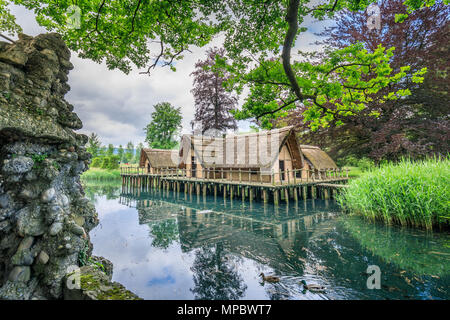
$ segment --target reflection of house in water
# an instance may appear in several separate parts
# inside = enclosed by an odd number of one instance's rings
[[[320,208],[316,203],[316,209],[312,210],[309,202],[309,208],[299,207],[297,211],[280,208],[272,206],[262,206],[248,207],[226,211],[219,207],[215,208],[214,203],[189,203],[173,197],[161,197],[159,193],[154,193],[150,196],[141,193],[140,199],[151,198],[153,200],[143,200],[135,199],[131,202],[125,199],[121,200],[138,208],[140,224],[146,224],[176,217],[182,252],[189,252],[199,248],[213,246],[220,242],[226,251],[269,265],[273,268],[282,268],[291,257],[295,247],[307,246],[309,239],[319,237],[322,233],[320,228],[336,215],[331,208]],[[293,259],[295,264],[302,263],[297,259]]]

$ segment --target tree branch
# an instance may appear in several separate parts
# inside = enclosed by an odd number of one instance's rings
[[[289,25],[288,29],[283,46],[282,55],[282,59],[283,67],[294,92],[300,101],[304,99],[299,86],[294,72],[290,63],[291,51],[298,29],[298,16],[299,4],[300,0],[290,0],[288,6],[286,18],[285,18]]]
[[[284,104],[278,108],[274,110],[261,113],[260,115],[256,116],[256,120],[260,120],[258,119],[262,117],[262,116],[270,114],[273,114],[283,109],[288,106],[297,101],[299,101],[299,99],[294,99]]]
[[[2,34],[0,34],[0,38],[1,37],[13,43],[15,43],[15,41],[8,37]]]
[[[134,31],[134,25],[136,16],[142,1],[143,0],[139,0],[138,4],[135,10],[132,20],[132,28],[130,32],[129,33],[130,36]]]

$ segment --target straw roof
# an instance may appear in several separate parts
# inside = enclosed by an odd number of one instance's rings
[[[232,168],[271,168],[274,162],[277,158],[282,147],[286,144],[293,158],[295,168],[301,168],[302,159],[300,150],[292,125],[281,129],[236,135],[229,135],[222,137],[183,135],[181,142],[180,153],[180,160],[182,164],[190,163],[191,159],[186,159],[188,153],[192,145],[196,159],[203,167]]]
[[[147,158],[151,166],[151,167],[158,168],[164,168],[169,167],[171,168],[178,167],[178,150],[171,150],[153,149],[149,149],[145,148],[141,150],[140,163],[140,167],[145,167],[145,161]]]
[[[305,158],[313,165],[315,169],[332,169],[337,168],[336,164],[335,163],[327,153],[326,153],[318,147],[317,146],[301,145],[300,146],[301,150]]]

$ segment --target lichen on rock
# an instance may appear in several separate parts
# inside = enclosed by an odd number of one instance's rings
[[[111,281],[106,273],[93,266],[82,266],[80,269],[66,276],[65,282],[70,284],[73,279],[75,279],[71,285],[66,285],[64,289],[64,297],[68,300],[143,300],[119,283]]]

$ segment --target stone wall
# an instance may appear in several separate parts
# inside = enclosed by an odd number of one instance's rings
[[[95,209],[84,196],[79,177],[90,163],[90,156],[84,148],[88,137],[73,131],[82,128],[82,123],[63,96],[71,89],[67,83],[69,70],[73,69],[70,59],[70,52],[59,35],[52,33],[31,37],[21,34],[15,44],[0,41],[0,299],[57,299],[63,297],[63,277],[76,266],[80,266],[80,256],[87,257],[93,249],[87,233],[99,223]]]

